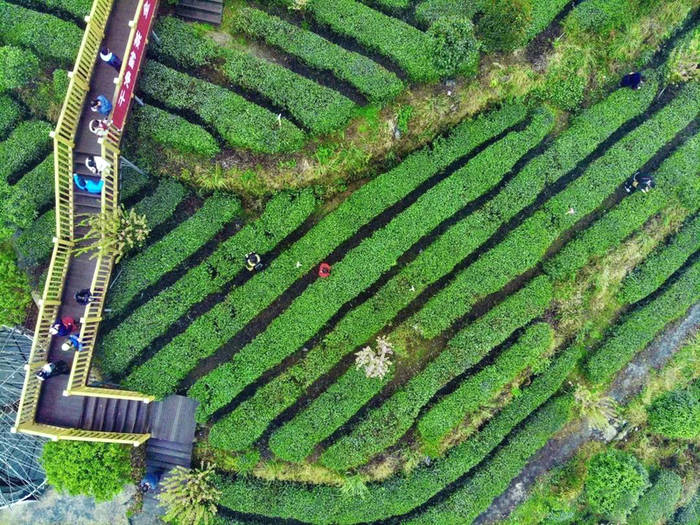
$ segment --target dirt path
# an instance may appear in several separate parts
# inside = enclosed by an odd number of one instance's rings
[[[474,523],[480,525],[495,523],[506,518],[514,509],[528,497],[532,488],[538,477],[554,467],[562,465],[572,458],[581,446],[592,439],[612,440],[614,434],[603,437],[592,431],[583,421],[574,421],[561,432],[565,437],[551,439],[531,460],[509,486]],[[662,368],[690,335],[700,329],[700,303],[691,308],[683,321],[675,323],[630,362],[616,378],[606,394],[621,404],[625,404],[641,391],[652,368],[658,370]]]

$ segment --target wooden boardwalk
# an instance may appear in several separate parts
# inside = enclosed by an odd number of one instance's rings
[[[47,379],[42,386],[36,418],[37,422],[63,427],[76,428],[89,428],[93,426],[101,426],[108,429],[131,428],[131,418],[135,418],[133,427],[139,432],[144,431],[147,425],[138,422],[146,421],[145,414],[139,417],[139,402],[62,395],[68,383],[68,374]],[[97,58],[90,85],[90,91],[85,103],[76,136],[74,154],[75,172],[84,175],[89,173],[83,162],[88,155],[100,156],[101,149],[96,136],[89,129],[89,122],[100,115],[90,110],[89,102],[100,95],[113,99],[115,88],[115,79],[120,74],[113,68]],[[71,258],[58,317],[70,316],[78,322],[85,314],[85,307],[78,304],[73,297],[76,291],[90,287],[96,270],[96,259],[90,259],[90,253]],[[129,25],[138,5],[138,0],[118,0],[114,5],[106,31],[105,44],[123,60],[131,29]],[[92,195],[74,188],[74,220],[76,227],[76,237],[82,236],[86,230],[76,226],[86,215],[101,213],[101,200],[99,195]],[[75,351],[61,351],[61,346],[67,338],[55,336],[50,344],[49,361],[63,360],[72,365]],[[104,418],[94,418],[100,412],[104,412]],[[124,417],[124,425],[119,424]],[[104,428],[91,428],[96,431]]]

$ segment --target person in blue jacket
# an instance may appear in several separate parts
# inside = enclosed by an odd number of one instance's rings
[[[104,116],[108,116],[113,108],[112,103],[103,95],[99,95],[91,101],[90,106],[91,111],[99,113]]]
[[[95,181],[91,179],[87,179],[76,173],[73,175],[74,181],[77,188],[92,194],[100,194],[102,190],[104,183],[102,179]]]

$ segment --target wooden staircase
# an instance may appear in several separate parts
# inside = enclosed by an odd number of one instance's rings
[[[83,410],[79,428],[86,430],[93,430],[109,432],[132,433],[148,433],[150,428],[152,403],[145,403],[140,401],[86,396],[83,402]]]
[[[223,9],[223,0],[180,0],[175,8],[175,14],[181,17],[202,22],[218,25],[222,23]]]
[[[177,466],[190,467],[196,423],[194,417],[197,402],[186,397],[174,395],[160,401],[152,403],[153,409],[150,428],[151,436],[147,443],[146,454],[146,466],[149,471],[165,472]]]

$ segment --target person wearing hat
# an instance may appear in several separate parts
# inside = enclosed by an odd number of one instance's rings
[[[100,194],[104,185],[104,181],[101,179],[98,181],[87,179],[76,173],[73,177],[76,187],[81,190],[93,194]]]
[[[70,335],[74,331],[76,327],[73,317],[66,316],[58,320],[53,323],[49,329],[49,333],[53,336],[58,336],[62,337]]]
[[[247,270],[251,272],[255,270],[256,271],[260,271],[263,266],[261,261],[261,257],[255,252],[251,252],[246,255],[246,266]]]
[[[329,277],[331,272],[331,268],[330,264],[324,262],[320,264],[318,272],[318,276],[322,278],[325,278]]]

